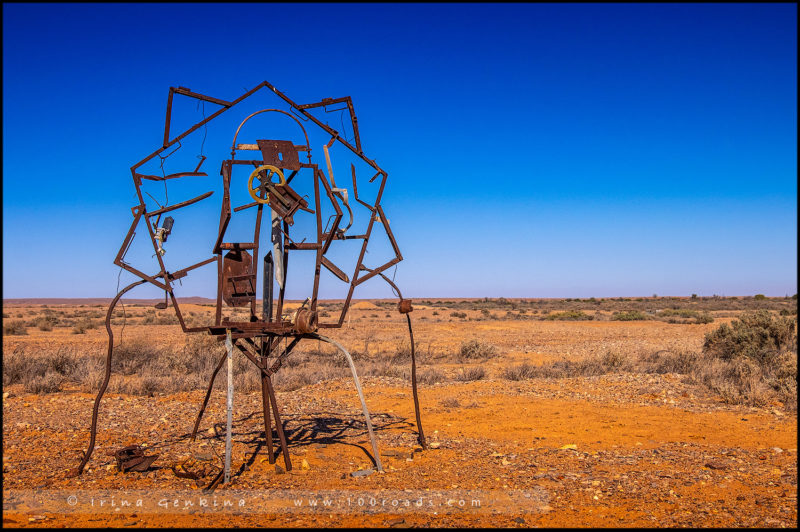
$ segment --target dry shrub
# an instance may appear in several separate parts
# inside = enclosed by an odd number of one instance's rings
[[[697,367],[698,361],[698,354],[691,351],[678,351],[660,350],[640,357],[637,363],[639,370],[645,373],[658,374],[672,373],[685,374],[689,374]]]
[[[314,384],[322,381],[336,379],[350,376],[351,372],[346,368],[329,362],[317,363],[311,367],[299,367],[282,369],[273,376],[273,382],[276,388],[285,391],[291,391],[307,385]]]
[[[712,323],[714,319],[709,312],[700,312],[696,310],[688,309],[664,309],[656,313],[655,318],[668,323],[691,324],[699,324]]]
[[[3,323],[3,335],[27,335],[27,326],[25,320],[11,320]]]
[[[478,340],[472,340],[462,343],[458,354],[457,359],[461,362],[481,360],[485,360],[497,356],[497,349],[494,345]]]
[[[358,369],[359,375],[370,376],[382,376],[398,378],[409,382],[411,373],[409,364],[403,364],[399,365],[389,360],[378,360],[365,363]]]
[[[570,311],[557,312],[549,314],[544,317],[545,320],[574,321],[593,320],[594,316],[585,313],[581,311],[568,310]]]
[[[613,313],[610,319],[614,321],[627,321],[644,320],[648,320],[652,318],[648,315],[638,310],[633,310],[631,311],[618,311]]]
[[[66,380],[64,376],[51,371],[38,378],[27,379],[24,385],[24,390],[28,393],[41,394],[52,393],[60,391],[62,386]]]
[[[460,371],[460,372],[455,375],[455,381],[466,382],[478,380],[485,379],[486,373],[483,367],[479,366],[473,366],[475,367],[463,368]]]
[[[440,402],[441,405],[447,408],[456,408],[460,407],[460,403],[457,398],[453,397],[449,397],[442,399]]]
[[[422,384],[430,385],[446,381],[446,377],[443,373],[439,371],[434,368],[431,368],[424,371],[418,373],[417,378],[418,382]]]
[[[518,381],[533,378],[538,375],[537,374],[536,366],[527,362],[524,362],[520,364],[503,368],[501,375],[506,380]]]
[[[91,319],[87,318],[82,318],[75,323],[72,330],[73,334],[85,334],[86,330],[93,329],[97,326]]]
[[[53,327],[58,323],[58,319],[52,311],[45,311],[45,315],[41,316],[37,316],[33,321],[31,325],[36,327],[42,331],[51,331]]]
[[[722,396],[726,402],[762,406],[776,399],[782,402],[788,410],[797,410],[797,348],[796,321],[788,317],[776,317],[765,309],[752,312],[746,312],[738,319],[707,334],[703,348],[703,356],[692,375],[694,380],[705,385]]]
[[[137,339],[115,346],[112,357],[112,372],[124,375],[131,375],[140,373],[144,366],[158,358],[162,350],[152,343],[141,339]]]
[[[776,317],[767,310],[759,310],[754,312],[744,312],[738,320],[734,320],[730,325],[724,323],[716,330],[706,334],[703,351],[709,355],[727,360],[744,357],[763,363],[769,363],[782,349],[793,349],[796,353],[796,320],[789,317]]]
[[[561,360],[550,362],[540,365],[535,365],[526,361],[520,364],[504,368],[501,374],[504,379],[516,381],[534,378],[563,378],[597,376],[615,372],[632,371],[634,366],[629,357],[622,353],[610,351],[599,357],[593,357],[577,360]]]
[[[80,355],[76,354],[73,349],[65,346],[59,347],[55,350],[33,351],[24,346],[17,346],[13,351],[4,355],[3,366],[3,386],[21,384],[27,393],[48,393],[59,391],[64,383],[71,381],[81,382],[81,368],[90,357],[84,354]]]

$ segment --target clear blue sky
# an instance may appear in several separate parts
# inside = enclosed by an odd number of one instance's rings
[[[365,151],[390,173],[383,203],[405,258],[395,276],[407,297],[597,297],[665,295],[790,295],[797,292],[797,6],[793,4],[572,4],[375,4],[226,4],[3,4],[3,297],[113,297],[119,270],[111,263],[129,226],[136,197],[128,168],[160,145],[168,87],[180,86],[228,100],[266,79],[299,103],[352,95]],[[221,189],[217,170],[230,145],[231,130],[245,115],[235,116],[205,141],[208,177],[196,189],[218,191],[186,221],[177,220],[167,257],[180,260],[181,240],[191,231],[217,230]],[[206,275],[180,295],[214,296],[214,275]],[[383,283],[371,280],[357,289],[354,297],[392,297]],[[202,117],[193,100],[186,99],[175,120],[197,121]],[[193,162],[203,138],[195,136],[182,149]],[[158,269],[144,247],[137,263],[150,273]],[[263,93],[259,107],[287,107],[273,95]],[[158,297],[158,289],[143,288],[130,297]],[[177,188],[169,192],[172,203],[192,195]],[[135,279],[125,271],[122,286]]]

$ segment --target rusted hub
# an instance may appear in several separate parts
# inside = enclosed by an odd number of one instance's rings
[[[318,327],[318,312],[305,309],[301,309],[296,312],[294,323],[294,327],[297,332],[302,334],[315,332]]]
[[[399,312],[405,314],[409,313],[413,311],[412,302],[410,299],[401,299],[398,304],[398,308]]]

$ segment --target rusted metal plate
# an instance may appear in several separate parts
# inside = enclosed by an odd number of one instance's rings
[[[301,167],[297,150],[291,141],[281,140],[257,140],[257,143],[262,153],[264,164],[275,166],[282,169],[299,170]]]
[[[235,307],[248,306],[255,298],[255,275],[253,268],[252,256],[245,250],[234,248],[223,256],[222,281],[222,293],[223,299],[227,305]]]
[[[136,445],[123,448],[115,452],[115,458],[117,462],[118,469],[122,472],[133,471],[143,472],[147,470],[158,457],[160,455],[155,455],[145,456],[143,447]]]

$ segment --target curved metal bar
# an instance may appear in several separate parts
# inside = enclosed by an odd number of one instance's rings
[[[421,422],[421,418],[418,398],[416,373],[415,350],[414,340],[410,317],[409,313],[406,313],[409,331],[411,347],[411,355],[412,367],[411,365],[412,392],[414,403],[416,420],[418,431],[418,441],[423,449],[427,449],[427,445],[424,434]]]
[[[315,333],[308,335],[308,337],[324,341],[333,345],[339,349],[344,355],[350,367],[364,414],[368,431],[370,438],[376,465],[378,471],[383,471],[376,439],[374,434],[369,412],[365,401],[361,386],[359,381],[354,363],[350,354],[341,344],[327,337]]]
[[[246,122],[255,115],[265,112],[278,112],[286,115],[293,119],[299,125],[303,132],[306,140],[306,145],[308,148],[307,156],[309,161],[311,160],[311,147],[306,130],[297,118],[292,114],[282,110],[276,109],[262,109],[249,115],[241,122],[236,131],[232,144],[232,158],[235,158],[235,154],[236,140],[241,129]]]
[[[109,382],[111,373],[111,365],[113,349],[113,333],[111,327],[111,318],[114,309],[117,303],[123,294],[135,287],[148,281],[144,279],[132,283],[120,291],[112,301],[107,312],[105,323],[106,328],[109,338],[106,365],[105,377],[94,403],[89,446],[81,462],[74,472],[76,476],[82,474],[84,468],[88,462],[94,449],[96,437],[96,430],[99,407],[100,402]]]
[[[415,347],[412,327],[411,324],[410,315],[406,313],[410,339],[411,351],[411,369],[412,391],[415,409],[415,414],[418,431],[418,441],[424,449],[428,449],[421,422],[421,417],[418,398],[416,372]],[[401,292],[394,282],[381,272],[377,272],[395,291],[399,299],[403,299]],[[362,266],[362,269],[370,272],[374,270]]]

